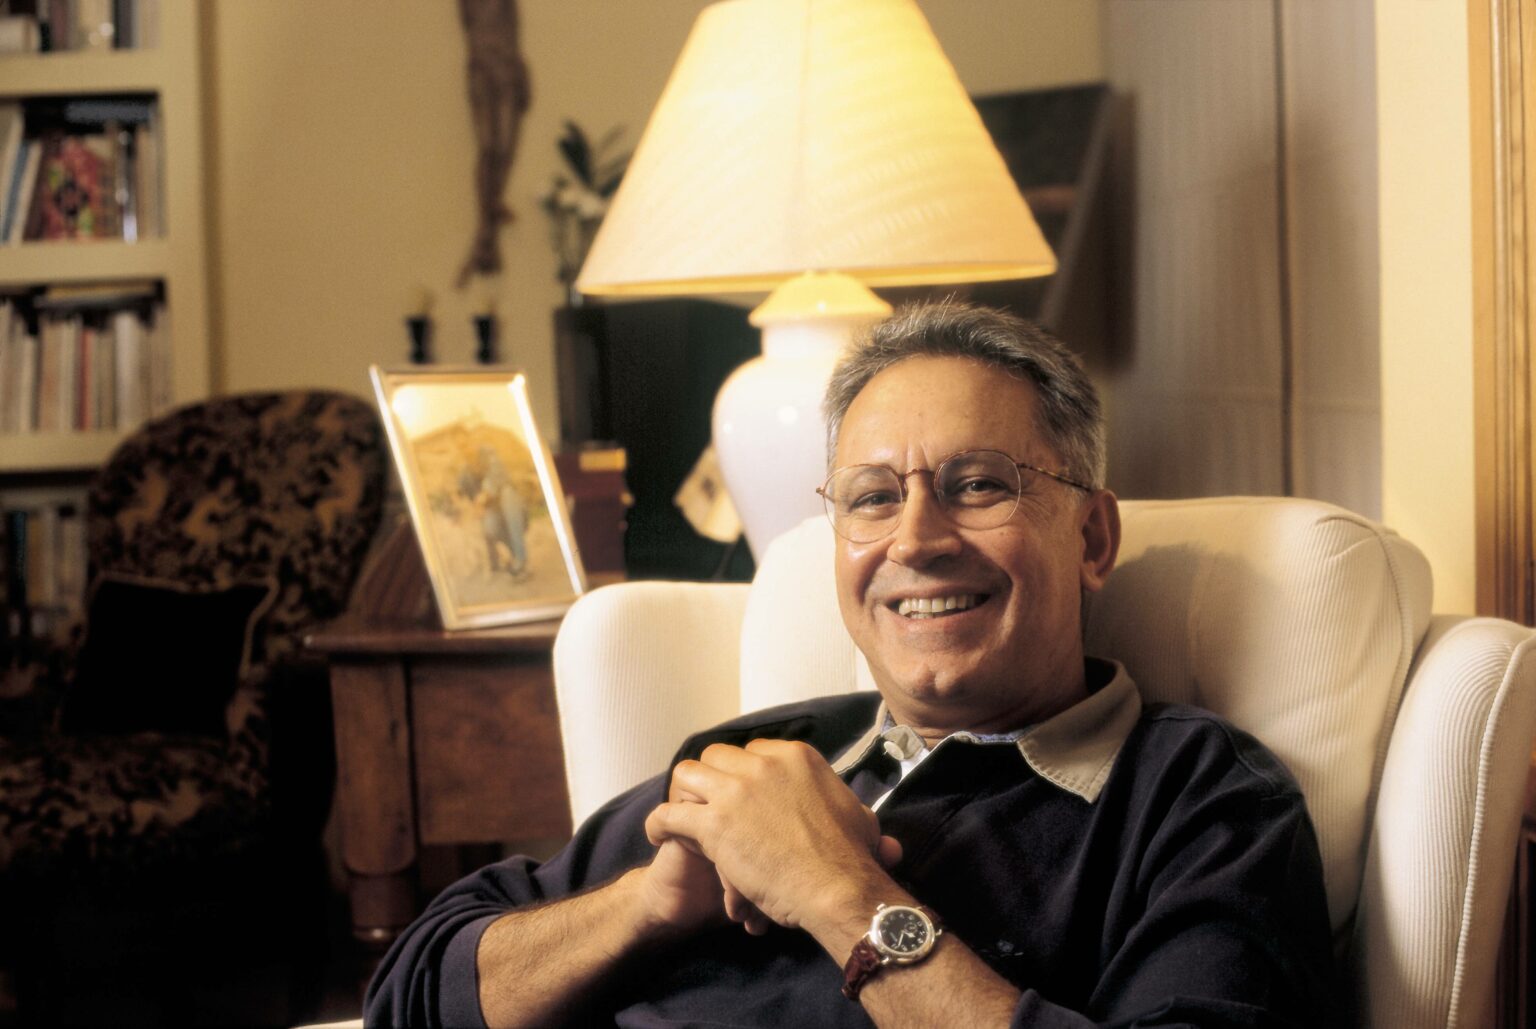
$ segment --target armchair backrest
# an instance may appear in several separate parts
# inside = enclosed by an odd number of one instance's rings
[[[87,533],[91,574],[110,572],[215,588],[257,581],[276,581],[279,592],[262,620],[262,641],[269,660],[295,648],[304,630],[341,612],[382,510],[385,458],[383,430],[373,406],[360,398],[329,391],[297,390],[224,396],[184,406],[147,423],[122,442],[93,481],[88,503]]]
[[[1355,908],[1364,856],[1366,827],[1390,733],[1414,652],[1430,621],[1432,582],[1423,554],[1396,534],[1352,513],[1321,503],[1270,498],[1217,498],[1202,500],[1127,503],[1121,557],[1103,592],[1091,598],[1086,637],[1087,652],[1118,658],[1132,672],[1145,700],[1190,704],[1214,711],[1258,738],[1286,764],[1301,786],[1320,839],[1332,924],[1341,931]]]
[[[1536,711],[1536,647],[1531,630],[1491,619],[1431,619],[1431,575],[1421,552],[1386,528],[1328,504],[1275,497],[1123,503],[1124,540],[1118,568],[1088,606],[1087,651],[1123,661],[1149,701],[1179,701],[1212,709],[1260,739],[1287,763],[1301,785],[1318,831],[1333,926],[1364,1023],[1398,1026],[1479,1025],[1486,1014]],[[841,623],[832,578],[830,528],[818,517],[777,538],[764,555],[742,615],[738,673],[721,664],[654,687],[683,696],[720,698],[735,694],[739,711],[872,684]],[[603,590],[577,603],[556,644],[556,679],[564,721],[568,696],[607,689],[566,660],[625,606],[622,594]],[[624,734],[625,716],[610,706],[600,732],[566,733],[567,763],[591,778],[607,733]],[[601,789],[632,783],[661,769],[681,736],[713,722],[681,718],[666,743]],[[606,659],[627,664],[627,694],[644,698],[631,657],[609,653]],[[573,806],[580,818],[594,801],[573,782]]]

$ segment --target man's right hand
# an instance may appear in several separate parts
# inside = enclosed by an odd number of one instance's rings
[[[726,921],[722,884],[711,861],[676,839],[662,843],[650,866],[646,870],[640,894],[643,906],[653,924],[678,933],[688,933]]]
[[[641,895],[646,909],[654,923],[680,933],[688,933],[723,923],[728,919],[742,924],[748,932],[759,935],[767,931],[770,922],[726,880],[692,840],[674,839],[662,843],[651,865],[645,870],[646,878]],[[669,784],[668,801],[701,803],[703,799],[682,788],[674,778]]]
[[[555,1020],[626,956],[649,942],[685,937],[732,920],[741,923],[749,932],[764,933],[773,924],[704,856],[697,842],[682,835],[661,841],[651,864],[630,870],[601,888],[544,904],[511,910],[486,928],[477,951],[480,1004],[488,1024],[545,1024]],[[882,837],[875,851],[880,862],[888,867],[899,858],[899,844]],[[668,803],[701,803],[703,799],[675,785],[669,791]],[[875,816],[867,808],[862,811],[877,835]]]
[[[697,841],[682,835],[661,840],[656,858],[646,869],[641,898],[652,925],[687,934],[728,920],[741,924],[748,933],[762,936],[774,923],[722,873]],[[867,807],[858,805],[875,840],[871,852],[880,866],[889,869],[901,860],[901,846],[896,840],[879,834],[877,815]],[[705,799],[681,784],[675,769],[668,788],[668,804],[706,804]]]

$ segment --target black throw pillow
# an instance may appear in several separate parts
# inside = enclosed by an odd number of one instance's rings
[[[146,732],[226,737],[225,710],[248,663],[254,626],[276,593],[271,583],[238,585],[222,589],[195,589],[171,583],[104,575],[95,585],[87,608],[86,630],[75,677],[63,704],[62,727],[66,733],[123,735]]]

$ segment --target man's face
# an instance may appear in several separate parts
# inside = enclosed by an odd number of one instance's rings
[[[1092,496],[1043,476],[1028,476],[1016,511],[1005,525],[983,530],[956,527],[941,511],[932,492],[930,474],[908,478],[908,498],[899,524],[887,538],[865,545],[837,539],[836,575],[841,613],[897,720],[920,729],[998,731],[1021,727],[1062,710],[1084,694],[1080,621],[1081,591],[1099,589],[1112,566],[1119,539],[1114,496],[1103,490]],[[1060,459],[1038,434],[1034,386],[970,359],[920,356],[906,359],[875,376],[855,398],[842,423],[834,465],[885,464],[900,472],[933,469],[952,453],[980,449],[998,450],[1021,462],[1059,471]],[[961,608],[919,619],[900,612],[902,600],[960,598]]]

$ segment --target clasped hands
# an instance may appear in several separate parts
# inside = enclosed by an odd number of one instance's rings
[[[833,918],[837,905],[901,859],[900,843],[880,833],[877,818],[832,771],[825,759],[809,745],[793,741],[755,740],[742,747],[713,743],[695,760],[681,761],[673,770],[667,801],[652,810],[645,823],[647,837],[660,849],[647,872],[647,898],[656,917],[676,929],[695,929],[723,915],[755,935],[766,932],[770,924],[815,930],[817,918]]]

